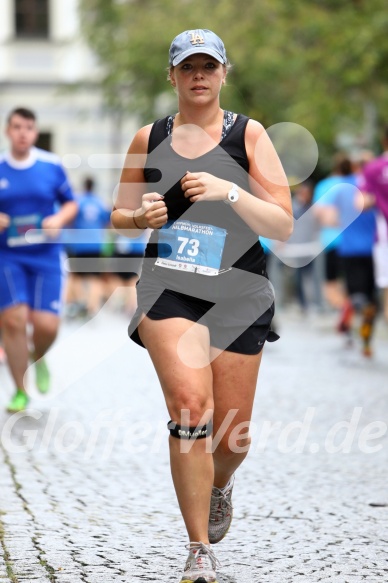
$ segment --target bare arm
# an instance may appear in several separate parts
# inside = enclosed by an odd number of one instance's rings
[[[250,120],[247,125],[245,139],[247,153],[249,164],[249,180],[252,194],[238,187],[239,199],[232,205],[233,209],[255,233],[262,236],[283,241],[287,240],[292,233],[293,225],[291,197],[287,179],[276,152],[270,140],[263,127],[257,122]],[[185,195],[193,202],[211,200],[225,200],[231,187],[231,183],[207,173],[186,173],[181,182]]]
[[[42,229],[49,231],[49,237],[56,237],[61,229],[71,222],[77,214],[78,210],[78,205],[76,201],[68,201],[61,206],[59,211],[52,215],[45,217],[42,222]]]
[[[2,213],[0,211],[0,233],[7,229],[10,223],[10,217],[8,214]]]
[[[144,166],[146,159],[148,143],[151,125],[142,128],[136,134],[128,150],[126,160],[122,171],[116,200],[111,215],[111,221],[114,228],[123,235],[132,238],[139,236],[138,229],[153,228],[158,228],[167,222],[167,210],[162,196],[157,193],[147,193],[146,184],[144,176]]]
[[[286,175],[273,145],[262,125],[251,119],[247,124],[245,140],[249,164],[250,185],[253,196],[243,191],[237,204],[241,201],[241,205],[235,209],[238,214],[250,227],[254,232],[265,237],[285,241],[289,238],[293,230],[293,222],[291,196]]]
[[[339,213],[337,208],[333,205],[319,205],[319,203],[316,203],[313,208],[313,211],[315,216],[319,222],[321,226],[330,227],[335,227],[339,226]]]
[[[375,196],[373,194],[365,192],[359,192],[356,197],[355,204],[357,209],[363,211],[369,210],[375,206],[376,202]]]

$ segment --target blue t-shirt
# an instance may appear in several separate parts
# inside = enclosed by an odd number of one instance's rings
[[[143,256],[145,251],[150,234],[149,229],[145,229],[137,238],[129,238],[122,235],[117,235],[115,239],[115,250],[117,255],[130,256],[136,257]]]
[[[98,196],[91,193],[85,193],[77,198],[79,209],[77,215],[72,225],[72,229],[79,229],[82,233],[78,242],[75,233],[73,238],[75,240],[66,245],[68,251],[75,253],[100,254],[104,240],[104,230],[110,222],[110,212],[105,206]]]
[[[363,211],[355,217],[355,200],[358,190],[358,181],[355,175],[347,177],[354,188],[347,186],[343,187],[339,185],[333,190],[332,199],[332,204],[338,209],[340,224],[343,231],[338,247],[338,254],[341,256],[371,256],[375,238],[376,226],[375,212],[374,209]]]
[[[334,188],[342,183],[348,183],[348,177],[334,175],[336,176],[330,176],[318,182],[315,187],[313,197],[313,204],[322,205],[328,205],[329,201],[328,197],[332,198],[334,192]],[[340,242],[341,236],[341,232],[340,228],[327,226],[323,226],[321,229],[320,239],[323,246],[326,250],[336,249]]]
[[[42,220],[46,217],[56,213],[58,206],[75,199],[65,173],[58,156],[37,148],[32,148],[28,160],[16,161],[9,153],[0,154],[0,212],[10,215],[11,221],[10,226],[0,234],[0,254],[9,259],[15,258],[31,264],[57,262],[63,245],[52,242],[43,235],[37,235],[33,243],[26,241],[24,234],[31,229],[40,229]]]

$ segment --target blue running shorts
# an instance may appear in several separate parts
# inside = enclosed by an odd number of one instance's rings
[[[57,264],[39,265],[38,267],[23,261],[6,258],[2,259],[0,265],[0,311],[19,304],[26,304],[33,310],[37,310],[48,311],[57,315],[59,314],[62,303],[62,285],[64,280],[60,262]]]

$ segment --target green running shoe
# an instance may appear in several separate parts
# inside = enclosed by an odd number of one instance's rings
[[[29,397],[25,392],[18,388],[17,391],[9,403],[6,409],[9,413],[15,413],[23,411],[26,409],[29,401]]]
[[[50,373],[45,360],[42,358],[35,362],[35,366],[36,384],[38,389],[40,393],[44,394],[48,392],[50,388]]]

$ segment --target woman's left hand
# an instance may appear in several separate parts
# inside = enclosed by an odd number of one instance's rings
[[[221,201],[226,199],[228,193],[232,186],[231,182],[218,178],[206,172],[187,172],[181,180],[181,186],[185,197],[190,199],[191,202],[206,201]]]

